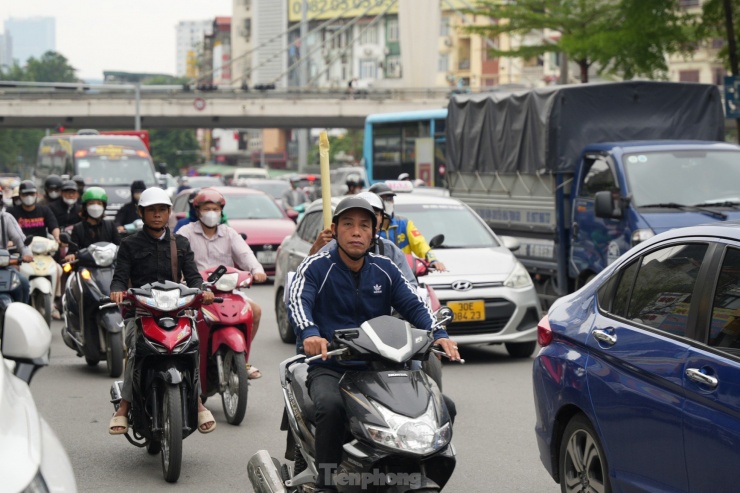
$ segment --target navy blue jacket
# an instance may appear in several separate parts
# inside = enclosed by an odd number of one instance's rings
[[[386,257],[370,253],[365,254],[364,263],[357,276],[346,266],[339,256],[339,249],[328,252],[321,252],[306,258],[299,267],[290,286],[288,305],[289,317],[297,337],[298,346],[306,337],[319,336],[331,341],[335,330],[358,327],[367,320],[383,315],[391,315],[391,306],[416,328],[427,330],[436,330],[436,321],[430,309],[417,294],[415,288],[407,282],[396,265]],[[435,339],[448,336],[445,330],[439,328],[435,333]]]

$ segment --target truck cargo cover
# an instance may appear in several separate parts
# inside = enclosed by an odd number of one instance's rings
[[[588,144],[640,140],[682,139],[724,141],[724,115],[719,89],[714,85],[645,81],[586,84],[550,87],[518,92],[492,92],[454,96],[449,100],[446,133],[448,171],[498,173],[572,172],[584,147]]]

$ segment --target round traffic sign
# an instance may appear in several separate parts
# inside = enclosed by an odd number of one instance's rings
[[[193,104],[194,108],[199,111],[202,111],[206,106],[206,102],[203,98],[199,97],[194,99]]]

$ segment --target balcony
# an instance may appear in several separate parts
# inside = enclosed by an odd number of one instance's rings
[[[469,70],[470,70],[470,59],[463,59],[458,62],[458,70],[462,71]]]

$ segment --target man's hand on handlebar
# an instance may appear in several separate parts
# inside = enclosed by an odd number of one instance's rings
[[[125,292],[111,292],[110,295],[111,302],[115,303],[119,306],[123,301]]]
[[[71,262],[75,260],[76,258],[75,254],[69,254],[64,257],[64,262]]]
[[[215,297],[213,293],[209,291],[204,291],[203,294],[203,299],[202,304],[207,305],[213,303]]]
[[[29,263],[34,261],[33,256],[31,255],[24,255],[20,258],[22,258],[23,262]]]
[[[458,347],[451,339],[447,338],[440,338],[435,340],[434,344],[440,346],[451,361],[457,361],[462,360],[458,351]]]
[[[329,356],[327,355],[328,349],[328,344],[329,344],[327,340],[318,336],[313,336],[306,338],[303,342],[303,347],[304,351],[307,356],[313,356],[321,354],[322,360],[326,360]]]

